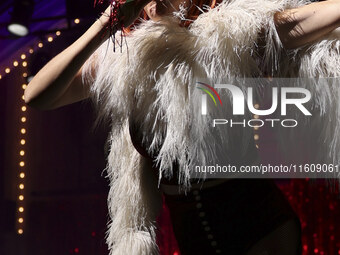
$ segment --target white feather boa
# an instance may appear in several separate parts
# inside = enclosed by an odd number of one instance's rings
[[[203,77],[215,82],[231,77],[252,77],[261,75],[255,44],[263,27],[266,29],[266,45],[264,57],[260,60],[262,69],[273,75],[287,77],[291,76],[291,69],[284,68],[289,64],[297,63],[294,75],[305,77],[324,76],[339,76],[340,70],[339,49],[340,45],[339,36],[335,32],[311,46],[287,52],[282,47],[273,22],[273,14],[277,11],[310,3],[302,0],[234,0],[224,2],[217,7],[200,15],[188,29],[179,27],[170,18],[168,23],[143,22],[132,34],[126,37],[122,53],[118,50],[113,54],[112,43],[104,43],[91,57],[83,67],[83,77],[93,84],[91,88],[91,96],[98,109],[98,122],[104,119],[111,120],[110,152],[106,169],[111,182],[108,200],[111,221],[109,225],[107,240],[111,255],[131,254],[136,255],[158,254],[158,248],[155,241],[156,232],[155,215],[151,210],[153,198],[141,178],[145,169],[142,158],[134,148],[129,133],[129,125],[136,124],[150,153],[157,153],[156,161],[160,170],[160,177],[171,178],[173,164],[176,160],[180,169],[179,182],[187,189],[191,187],[189,181],[191,165],[198,157],[202,165],[212,161],[215,152],[236,145],[238,152],[245,155],[252,134],[248,128],[233,136],[231,129],[221,129],[215,134],[210,134],[208,127],[202,124],[198,112],[200,108],[200,94],[194,86],[197,77]],[[322,113],[331,112],[330,122],[321,129],[316,120],[314,132],[318,130],[321,139],[327,145],[322,148],[327,152],[322,154],[333,162],[339,162],[340,105],[338,101],[340,90],[336,85],[322,90],[315,84],[308,88],[315,98],[313,105]],[[216,136],[222,137],[223,148],[213,140]],[[93,78],[93,69],[96,74]]]

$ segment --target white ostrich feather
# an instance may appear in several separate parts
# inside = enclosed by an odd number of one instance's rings
[[[211,127],[206,125],[215,115],[222,113],[222,109],[209,105],[210,114],[203,118],[200,113],[201,93],[195,86],[196,79],[204,79],[214,84],[230,78],[258,77],[265,71],[269,74],[284,77],[291,75],[286,67],[286,63],[295,63],[298,68],[294,76],[339,76],[339,37],[335,32],[308,49],[303,48],[288,52],[284,50],[277,34],[273,20],[273,14],[277,11],[302,5],[310,2],[299,0],[233,0],[223,2],[215,8],[200,15],[188,29],[178,26],[175,18],[169,18],[164,22],[144,21],[129,35],[125,36],[122,51],[113,52],[112,43],[106,42],[93,54],[83,67],[83,79],[91,83],[91,97],[98,111],[97,123],[103,120],[108,120],[112,128],[109,142],[110,152],[106,170],[110,179],[110,190],[108,201],[111,220],[109,226],[107,240],[111,254],[158,254],[158,249],[155,240],[155,213],[152,213],[152,202],[158,198],[146,193],[147,188],[140,179],[146,169],[142,158],[133,147],[129,131],[131,125],[137,126],[143,138],[143,143],[151,155],[155,155],[155,163],[159,168],[159,178],[171,178],[173,174],[173,163],[179,166],[179,183],[185,190],[190,188],[190,178],[193,165],[210,163],[214,161],[216,153],[226,152],[226,162],[238,156],[238,160],[248,158],[247,151],[252,135],[252,130],[247,128],[234,130],[226,128],[218,128],[211,132]],[[340,105],[338,101],[340,94],[339,87],[335,85],[327,90],[321,90],[316,85],[309,88],[315,96],[313,103],[321,115],[326,112],[331,115],[329,123],[323,127],[319,137],[325,144],[326,154],[335,162],[339,162]],[[266,45],[265,54],[261,59],[256,53],[256,43],[262,28],[265,28]],[[220,94],[227,107],[231,107],[230,95],[222,91]],[[252,84],[254,90],[260,94],[261,85]],[[183,18],[183,9],[174,16]],[[244,92],[247,87],[240,87]],[[317,130],[320,126],[316,123]],[[330,129],[333,135],[329,135]]]

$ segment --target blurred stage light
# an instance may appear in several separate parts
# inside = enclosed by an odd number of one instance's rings
[[[11,20],[8,26],[7,27],[8,31],[14,35],[21,37],[26,36],[29,32],[29,22],[33,14],[34,10],[34,0],[15,0],[14,3],[13,10],[11,14]]]

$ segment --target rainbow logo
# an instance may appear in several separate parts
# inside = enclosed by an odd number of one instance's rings
[[[205,88],[199,87],[197,86],[198,89],[200,89],[205,92],[211,97],[215,104],[216,107],[217,105],[215,98],[212,93],[208,90],[209,89],[214,93],[217,97],[220,103],[220,105],[223,105],[220,97],[217,91],[211,86],[205,83],[201,82],[195,82],[197,83],[206,87],[207,87],[208,89]]]

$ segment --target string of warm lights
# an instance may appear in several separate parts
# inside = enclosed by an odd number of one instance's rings
[[[26,130],[27,112],[27,108],[24,103],[21,107],[21,122],[19,126],[20,130],[20,141],[19,162],[18,185],[18,189],[19,187],[17,198],[17,234],[23,234],[24,218],[24,199],[25,191],[24,193],[25,186],[25,182],[24,182],[26,174],[25,173],[25,162],[24,160],[25,156],[25,152],[26,138],[25,140],[27,129]],[[15,61],[13,63],[14,66],[22,65],[23,69],[22,77],[25,78],[27,77],[27,73],[28,65],[26,53],[22,53],[20,56],[21,62]],[[26,88],[26,83],[23,83],[22,85],[23,93]],[[35,51],[31,48],[28,52],[31,54]],[[24,95],[20,98],[24,101]]]
[[[19,163],[19,168],[17,178],[17,205],[16,230],[17,234],[22,235],[24,231],[25,193],[25,180],[26,176],[25,165],[26,167],[25,158],[26,152],[25,145],[26,147],[27,125],[27,108],[24,102],[24,91],[27,86],[25,81],[22,85],[22,94],[20,102],[22,102],[21,107],[21,114],[19,126],[19,130],[20,134],[19,138],[20,142],[19,157],[18,159]],[[7,75],[11,73],[11,71],[17,67],[22,66],[23,70],[22,77],[26,79],[28,76],[28,70],[29,68],[27,60],[27,52],[22,52],[20,56],[19,60],[13,60],[13,68],[9,66],[3,69],[3,74],[0,73],[0,80],[4,78],[6,74]],[[44,41],[39,41],[34,50],[34,47],[28,49],[28,54],[32,54],[36,51],[44,47]],[[46,43],[52,43],[56,37],[61,36],[61,31],[58,31],[54,34],[46,37]],[[75,25],[80,23],[80,19],[75,19],[74,21]]]
[[[4,78],[7,74],[11,73],[12,69],[14,69],[9,66],[8,66],[4,68],[2,73],[0,69],[0,80]],[[46,38],[47,42],[52,43],[55,37],[55,36],[59,36],[61,35],[61,31],[55,31],[57,32],[53,35],[50,35]],[[27,62],[25,61],[26,57],[26,53],[22,53],[20,57],[21,60],[24,60],[21,64],[24,62],[26,63],[22,65],[25,67],[27,66]],[[19,66],[20,62],[20,61],[17,60],[13,60],[13,66],[14,68]],[[44,46],[43,42],[38,42],[37,47],[39,48],[43,48]],[[80,19],[76,18],[78,19],[74,19],[74,24],[80,24]],[[28,51],[29,54],[32,54],[34,51],[33,47],[32,49],[31,47]],[[28,76],[24,76],[25,78]]]

